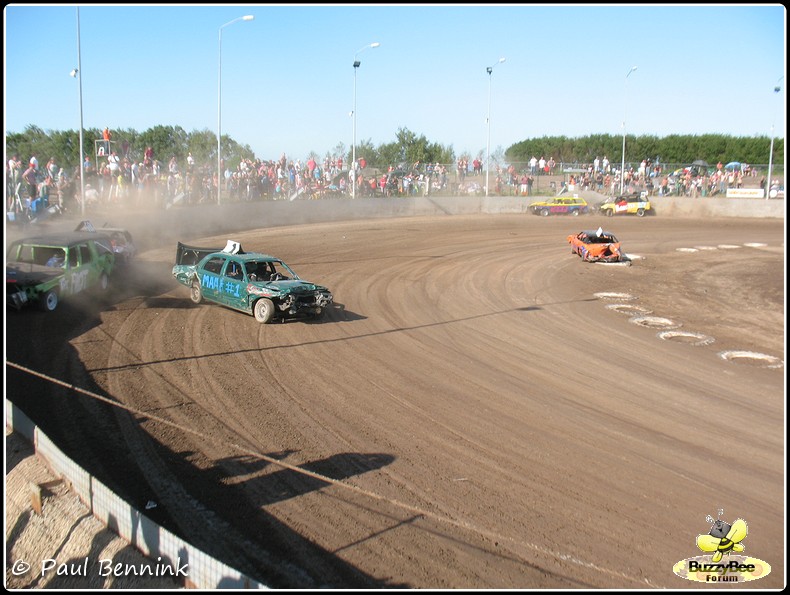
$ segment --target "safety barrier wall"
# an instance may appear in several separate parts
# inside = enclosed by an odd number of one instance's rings
[[[155,523],[122,499],[64,454],[16,405],[6,399],[6,426],[26,438],[33,446],[37,455],[44,459],[55,474],[68,482],[72,490],[99,521],[151,559],[162,558],[157,563],[177,568],[188,564],[185,586],[198,589],[269,589],[265,585],[253,580],[221,562],[209,556]]]
[[[149,213],[123,214],[123,225],[131,230],[136,238],[139,234],[164,239],[199,237],[260,228],[381,218],[481,214],[529,214],[528,206],[533,200],[529,197],[483,197],[421,196],[406,198],[383,198],[269,201],[170,208],[153,216]],[[657,217],[707,218],[712,217],[785,218],[785,199],[700,198],[678,197],[650,197]],[[581,192],[580,195],[594,206],[606,197],[594,192]]]
[[[529,214],[528,205],[538,197],[500,196],[419,196],[406,198],[378,198],[262,201],[184,206],[164,210],[118,211],[117,216],[107,209],[95,214],[87,212],[85,218],[92,219],[97,228],[107,223],[129,229],[142,249],[174,241],[262,228],[383,218],[483,214]],[[768,199],[709,197],[702,198],[654,196],[650,198],[656,217],[704,218],[732,217],[745,218],[785,218],[785,199]],[[53,220],[47,231],[70,231],[74,229],[75,219]],[[578,192],[592,206],[601,202],[607,197],[594,191]],[[30,230],[9,227],[6,241],[30,234]]]

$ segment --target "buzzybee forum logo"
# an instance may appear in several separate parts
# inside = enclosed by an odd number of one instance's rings
[[[762,560],[741,555],[734,555],[733,552],[742,552],[746,549],[742,541],[747,537],[748,529],[746,522],[739,517],[731,524],[720,518],[725,512],[719,508],[717,520],[708,515],[706,519],[711,525],[709,533],[704,535],[698,535],[696,541],[697,547],[708,554],[682,560],[675,564],[673,569],[676,575],[687,580],[705,583],[732,583],[756,580],[767,576],[771,570],[770,565]]]

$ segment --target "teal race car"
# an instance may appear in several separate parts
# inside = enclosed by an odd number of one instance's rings
[[[333,296],[326,287],[303,280],[281,259],[262,253],[244,252],[238,242],[228,241],[226,248],[201,248],[178,243],[175,264],[172,270],[173,277],[180,283],[190,288],[190,298],[196,305],[204,301],[213,302],[254,316],[257,321],[264,324],[275,318],[283,320],[287,318],[319,318],[333,301]]]

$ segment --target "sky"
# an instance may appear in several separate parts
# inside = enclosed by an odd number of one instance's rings
[[[81,64],[83,127],[143,130],[159,125],[216,133],[221,113],[221,133],[252,149],[260,159],[333,154],[341,142],[347,152],[355,141],[378,145],[395,141],[400,128],[472,157],[503,150],[520,141],[547,136],[581,137],[594,134],[683,135],[785,136],[786,9],[780,4],[492,4],[198,4],[186,5],[122,4],[78,5],[13,4],[4,7],[4,118],[6,134],[23,132],[30,124],[49,132],[80,129],[80,82],[69,73]],[[250,14],[253,20],[235,20]]]

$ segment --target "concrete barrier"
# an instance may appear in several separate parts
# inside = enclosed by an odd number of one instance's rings
[[[173,568],[186,566],[188,575],[184,581],[185,587],[189,588],[210,590],[219,589],[268,589],[268,587],[210,556],[151,520],[108,488],[70,458],[17,406],[5,398],[6,431],[11,430],[25,437],[33,446],[37,455],[47,463],[55,475],[69,483],[70,488],[101,523],[158,564]]]
[[[194,237],[204,235],[215,235],[248,229],[379,218],[482,214],[530,214],[527,207],[538,197],[496,196],[421,196],[405,198],[377,198],[278,201],[269,201],[176,207],[157,213],[155,218],[146,217],[145,226],[163,236]],[[656,216],[697,218],[728,217],[785,218],[785,199],[771,199],[662,197],[651,197]],[[576,193],[593,206],[606,199],[604,195],[589,191]],[[124,225],[132,227],[128,221]]]
[[[143,209],[133,210],[123,207],[107,207],[85,214],[99,228],[106,222],[129,229],[134,237],[152,243],[212,235],[221,235],[250,229],[381,218],[443,216],[479,214],[523,214],[532,216],[528,209],[529,204],[544,197],[494,196],[419,196],[406,198],[374,198],[310,200],[286,200],[180,206],[163,209]],[[785,200],[781,199],[651,197],[656,217],[712,218],[725,217],[774,218],[785,219]],[[81,215],[76,214],[71,217],[51,221],[46,231],[71,231]],[[593,191],[575,192],[593,206],[603,201],[606,196]],[[7,241],[21,236],[38,235],[30,228],[9,228]]]

